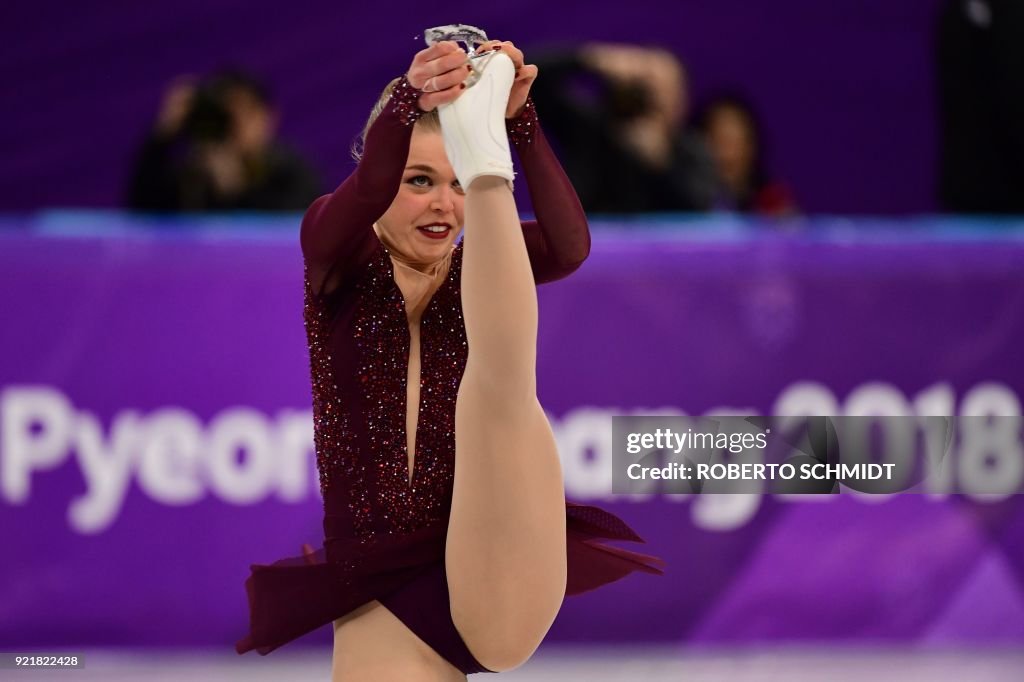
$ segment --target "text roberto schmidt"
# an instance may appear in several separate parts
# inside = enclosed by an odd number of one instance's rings
[[[632,480],[720,480],[739,481],[782,480],[891,480],[895,464],[803,462],[799,464],[787,463],[725,462],[698,462],[686,461],[656,464],[632,463],[627,468],[627,476]],[[704,433],[690,429],[681,433],[666,429],[659,429],[648,433],[628,433],[626,451],[634,455],[647,450],[671,451],[678,455],[682,450],[699,451],[715,450],[736,453],[751,449],[763,449],[766,445],[766,435],[770,430],[760,433]]]

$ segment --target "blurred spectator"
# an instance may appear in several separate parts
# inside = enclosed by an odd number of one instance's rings
[[[321,192],[321,183],[308,164],[289,148],[274,139],[278,118],[265,87],[253,77],[237,71],[224,71],[197,84],[188,78],[176,79],[166,90],[157,122],[139,152],[127,199],[132,209],[152,211],[304,210]]]
[[[701,139],[685,129],[689,101],[686,72],[678,59],[665,50],[613,44],[590,44],[572,52],[548,55],[537,60],[540,74],[532,89],[543,127],[552,135],[561,150],[565,168],[586,210],[595,212],[698,211],[710,209],[714,197],[715,181],[713,164]]]
[[[720,185],[715,205],[720,208],[766,215],[785,215],[795,213],[797,209],[790,191],[784,184],[772,180],[765,167],[761,128],[752,107],[739,96],[722,96],[709,100],[698,117],[698,126],[703,133],[716,167]]]
[[[941,205],[945,210],[966,213],[1024,213],[1024,3],[1020,0],[947,0],[938,23],[938,61],[941,144],[939,191]]]

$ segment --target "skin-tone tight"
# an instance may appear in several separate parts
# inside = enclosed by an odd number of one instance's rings
[[[447,537],[446,567],[453,620],[469,648],[483,665],[495,671],[518,666],[532,654],[553,622],[564,596],[566,581],[566,540],[564,492],[561,469],[553,433],[536,395],[537,299],[535,285],[511,189],[505,180],[486,175],[474,181],[466,194],[462,300],[469,355],[456,402],[456,460],[452,509]]]
[[[566,537],[563,480],[554,437],[536,394],[537,299],[535,285],[512,192],[506,180],[486,175],[473,181],[465,196],[465,228],[462,273],[462,304],[468,343],[468,357],[456,404],[456,456],[452,507],[448,530],[445,562],[453,621],[473,655],[489,670],[507,670],[523,663],[536,650],[560,608],[566,586]],[[373,602],[335,622],[335,654],[332,680],[461,680],[465,677],[419,639],[378,602]],[[409,310],[411,331],[418,339],[418,315]],[[414,358],[409,371],[418,375],[419,357]],[[411,405],[418,403],[418,392],[408,397]]]

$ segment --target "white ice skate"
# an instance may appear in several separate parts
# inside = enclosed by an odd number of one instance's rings
[[[505,115],[510,91],[515,75],[515,69],[510,57],[500,52],[489,53],[488,60],[476,82],[451,103],[438,107],[445,150],[462,187],[467,190],[474,179],[482,175],[496,175],[511,182],[514,177],[509,142],[505,126]]]

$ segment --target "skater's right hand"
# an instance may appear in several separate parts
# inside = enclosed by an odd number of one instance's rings
[[[453,41],[443,41],[435,44],[417,53],[412,62],[406,76],[410,84],[424,93],[419,100],[419,107],[424,111],[431,111],[440,105],[454,101],[464,89],[464,82],[470,73],[468,54]]]

